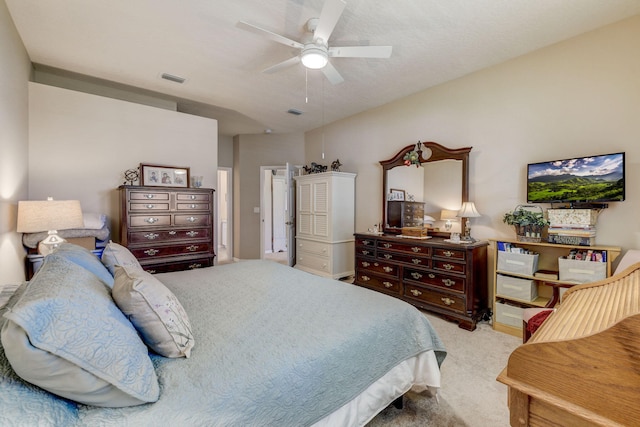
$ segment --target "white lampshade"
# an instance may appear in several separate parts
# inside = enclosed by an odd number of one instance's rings
[[[45,201],[18,201],[17,232],[24,233],[34,233],[47,231],[49,235],[46,239],[40,242],[39,247],[40,254],[46,255],[54,250],[64,240],[57,235],[57,230],[80,228],[84,226],[83,216],[80,202],[76,200],[68,200],[62,201],[49,199]]]
[[[442,209],[440,215],[440,220],[452,220],[457,218],[458,212],[457,210]]]
[[[473,202],[464,202],[462,205],[461,209],[457,212],[457,217],[464,218],[468,218],[477,217],[481,216],[479,212],[477,210]]]
[[[328,54],[326,49],[312,45],[304,48],[301,55],[301,61],[304,66],[310,69],[320,69],[326,66],[328,59]]]

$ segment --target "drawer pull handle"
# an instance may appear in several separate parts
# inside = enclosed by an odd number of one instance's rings
[[[155,274],[156,272],[156,270],[151,269],[149,270],[144,270],[151,274]]]
[[[197,221],[197,218],[192,216],[186,219],[186,220],[190,222],[192,222],[192,223]]]
[[[393,268],[388,266],[384,266],[383,269],[385,272],[389,273],[393,271]]]
[[[393,287],[393,284],[387,281],[386,281],[384,282],[383,283],[383,284],[387,289]]]
[[[144,194],[144,197],[148,199],[150,199],[154,198],[154,194]]]
[[[450,270],[454,269],[454,265],[449,264],[445,264],[443,265],[444,269],[449,270]]]
[[[190,199],[192,200],[196,200],[197,196],[195,195],[190,195]]]
[[[371,280],[370,277],[366,276],[362,276],[361,279],[366,282],[367,281]]]
[[[327,270],[328,267],[326,263],[323,263],[322,265],[322,269],[325,270]]]
[[[417,272],[411,272],[411,276],[415,279],[417,280],[423,277],[422,274],[421,274]]]
[[[152,249],[154,248],[146,250],[145,249],[144,253],[150,256],[152,256],[156,255],[159,251],[160,250]]]
[[[411,294],[412,294],[417,297],[418,296],[422,295],[422,292],[416,289],[412,289],[410,290]]]
[[[390,260],[388,259],[392,259],[393,256],[389,254],[385,254],[383,255],[385,259]]]
[[[389,248],[393,247],[392,246],[392,244],[388,243],[384,243],[383,246],[388,249]]]
[[[146,207],[148,209],[152,209],[156,206],[153,204],[147,204]]]
[[[413,263],[417,265],[417,264],[421,264],[422,260],[417,258],[413,258],[412,261]]]
[[[445,286],[450,287],[454,285],[455,285],[455,281],[450,279],[442,279],[442,282]]]
[[[441,300],[445,305],[450,306],[454,304],[455,302],[456,301],[447,297],[442,297]]]
[[[368,262],[364,261],[361,263],[363,267],[369,267],[371,264]]]
[[[368,240],[364,240],[361,242],[365,245],[370,245],[371,243],[372,242]]]
[[[150,224],[154,224],[154,223],[159,221],[159,219],[154,217],[148,217],[150,218],[146,218],[145,221],[146,222]]]
[[[411,248],[414,253],[417,253],[422,251],[422,248],[418,247],[413,247]]]
[[[200,246],[194,245],[189,245],[191,246],[187,246],[186,249],[191,252],[192,252],[196,251],[199,247]]]
[[[148,233],[143,236],[149,240],[153,240],[160,236],[156,233]]]
[[[428,276],[430,279],[434,279],[436,277],[435,274],[431,273],[429,273]]]
[[[369,255],[370,251],[367,250],[363,250],[361,251],[363,255]]]
[[[190,237],[194,237],[198,235],[200,233],[196,231],[189,231],[185,233],[187,234],[186,235]]]
[[[198,205],[196,204],[192,204],[188,206],[192,209],[196,209]]]
[[[172,236],[177,234],[178,233],[174,230],[169,231],[169,234],[172,235]]]
[[[193,263],[188,266],[189,269],[194,269],[203,267],[202,266],[202,264],[198,263]]]
[[[450,257],[454,255],[454,252],[447,250],[442,253],[447,257]]]

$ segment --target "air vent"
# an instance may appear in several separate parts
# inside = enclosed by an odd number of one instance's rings
[[[287,111],[290,115],[291,114],[298,116],[302,114],[303,114],[303,112],[297,109],[292,108]]]
[[[160,76],[164,79],[181,84],[185,82],[186,79],[184,78],[173,75],[166,73],[164,73]]]

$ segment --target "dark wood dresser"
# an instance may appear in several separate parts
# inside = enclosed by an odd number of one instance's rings
[[[119,187],[120,197],[120,243],[131,251],[145,270],[154,273],[174,271],[212,266],[215,255],[214,248],[213,189],[199,188],[173,188],[123,185]]]
[[[401,299],[417,307],[440,314],[447,318],[458,322],[461,328],[474,331],[477,322],[487,313],[488,302],[487,263],[487,242],[477,242],[470,244],[455,244],[446,242],[444,238],[418,239],[411,239],[392,236],[356,233],[355,260],[356,275],[354,283]]]

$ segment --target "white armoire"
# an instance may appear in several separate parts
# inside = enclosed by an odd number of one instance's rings
[[[296,268],[325,277],[340,278],[354,274],[354,261],[355,203],[355,182],[356,174],[343,172],[325,172],[294,177],[296,181]]]

